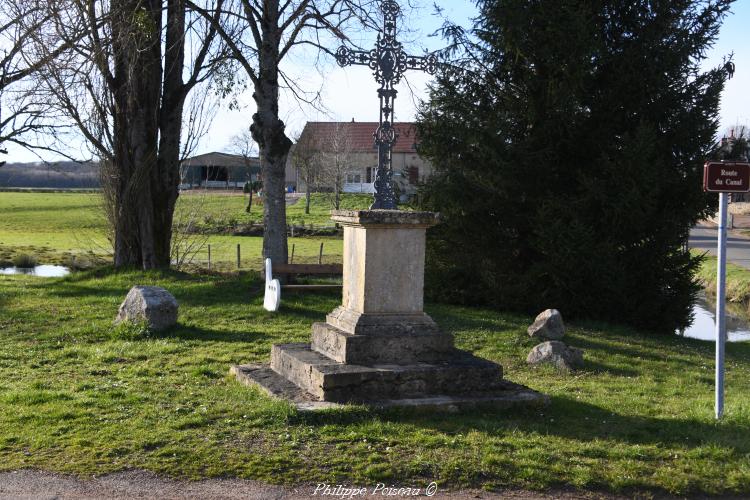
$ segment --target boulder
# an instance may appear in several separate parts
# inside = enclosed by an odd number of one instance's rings
[[[565,328],[562,317],[559,311],[555,309],[548,309],[538,315],[532,325],[528,327],[527,331],[530,337],[551,340],[561,340],[565,334]]]
[[[164,288],[149,286],[134,286],[129,292],[120,307],[116,321],[146,321],[150,329],[156,331],[171,327],[177,322],[178,304],[175,298]]]
[[[527,363],[531,365],[536,365],[544,363],[554,364],[559,370],[571,371],[583,366],[583,352],[581,349],[570,347],[559,341],[548,341],[538,345],[532,349],[527,358]]]

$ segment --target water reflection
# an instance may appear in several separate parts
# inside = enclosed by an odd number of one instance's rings
[[[16,267],[0,268],[0,274],[6,275],[21,274],[32,275],[42,277],[62,277],[67,275],[71,272],[67,267],[55,265],[39,265],[32,268],[20,268]]]
[[[702,340],[715,341],[715,304],[710,302],[705,296],[701,296],[693,308],[694,318],[693,324],[689,328],[683,332],[678,332],[678,335]],[[727,311],[725,320],[729,342],[750,341],[750,325],[748,320],[728,312]]]

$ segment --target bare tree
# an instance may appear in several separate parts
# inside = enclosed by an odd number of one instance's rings
[[[137,265],[145,269],[169,266],[174,211],[179,192],[181,152],[186,148],[182,140],[183,110],[187,96],[197,86],[208,81],[228,60],[213,23],[189,10],[183,0],[62,0],[49,10],[49,20],[36,29],[34,46],[28,50],[47,56],[48,63],[37,73],[37,95],[68,118],[80,131],[94,155],[109,167],[104,172],[113,225],[115,266]],[[72,47],[52,58],[47,48],[50,38]]]
[[[253,86],[253,95],[257,108],[251,128],[252,136],[259,145],[263,183],[264,227],[263,256],[277,262],[286,262],[288,257],[286,234],[285,167],[292,143],[285,133],[285,125],[279,114],[279,88],[286,88],[302,101],[310,102],[317,97],[307,93],[281,69],[281,64],[295,47],[307,47],[330,55],[336,39],[347,39],[346,32],[357,26],[374,24],[372,16],[378,5],[377,0],[233,0],[219,1],[213,10],[195,5],[195,0],[186,0],[189,6],[212,21],[218,32],[230,48],[234,57],[239,63]]]
[[[31,150],[55,150],[35,140],[40,133],[55,134],[62,127],[57,121],[57,117],[33,98],[27,91],[30,76],[71,46],[69,42],[57,40],[48,40],[45,54],[39,54],[26,50],[38,29],[49,21],[55,6],[32,0],[23,1],[9,0],[0,0],[0,153],[8,154],[2,144],[13,143]]]
[[[305,185],[305,193],[306,199],[305,210],[305,214],[310,214],[311,193],[315,188],[323,179],[323,155],[321,149],[321,145],[317,139],[308,129],[304,129],[297,137],[292,150],[292,155],[293,165],[299,173],[300,177]]]
[[[242,157],[246,168],[249,172],[252,165],[252,160],[258,157],[257,155],[258,149],[256,144],[248,127],[238,134],[232,137],[230,146],[234,152]],[[260,189],[261,183],[257,181],[254,182],[249,176],[243,188],[243,192],[247,193],[249,197],[245,212],[251,213],[253,195]]]
[[[197,85],[187,96],[183,121],[180,158],[181,162],[193,155],[209,131],[215,117],[221,105],[219,97],[210,80]]]
[[[328,133],[323,146],[322,163],[322,172],[327,184],[333,188],[332,195],[332,205],[337,211],[340,207],[341,195],[347,174],[352,172],[353,147],[350,129],[341,123],[336,123],[330,129]]]

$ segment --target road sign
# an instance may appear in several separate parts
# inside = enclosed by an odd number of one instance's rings
[[[724,404],[725,347],[726,339],[725,316],[726,282],[726,254],[728,193],[739,193],[750,192],[750,163],[742,162],[705,162],[704,169],[703,187],[706,192],[719,192],[719,220],[717,250],[718,251],[716,320],[715,330],[716,340],[715,367],[715,415],[718,420],[724,415]]]
[[[732,162],[707,162],[704,166],[704,172],[703,187],[706,192],[750,192],[750,163]]]
[[[703,187],[705,192],[719,192],[719,220],[717,250],[718,255],[717,274],[717,284],[716,323],[715,328],[716,342],[715,365],[715,415],[718,420],[724,415],[724,388],[726,328],[725,321],[726,279],[726,254],[728,193],[739,193],[750,192],[750,163],[742,162],[705,162],[704,170]]]
[[[725,314],[726,284],[726,250],[727,228],[728,196],[727,192],[719,192],[719,220],[717,250],[717,277],[716,296],[717,294],[715,333],[716,338],[715,361],[715,415],[716,419],[722,418],[724,411],[724,392],[725,356],[726,331]]]

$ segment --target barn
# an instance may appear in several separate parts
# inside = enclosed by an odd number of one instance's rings
[[[184,190],[191,189],[241,189],[247,181],[255,181],[260,179],[260,162],[258,158],[219,152],[212,152],[185,159],[181,164],[181,178],[180,189]]]

